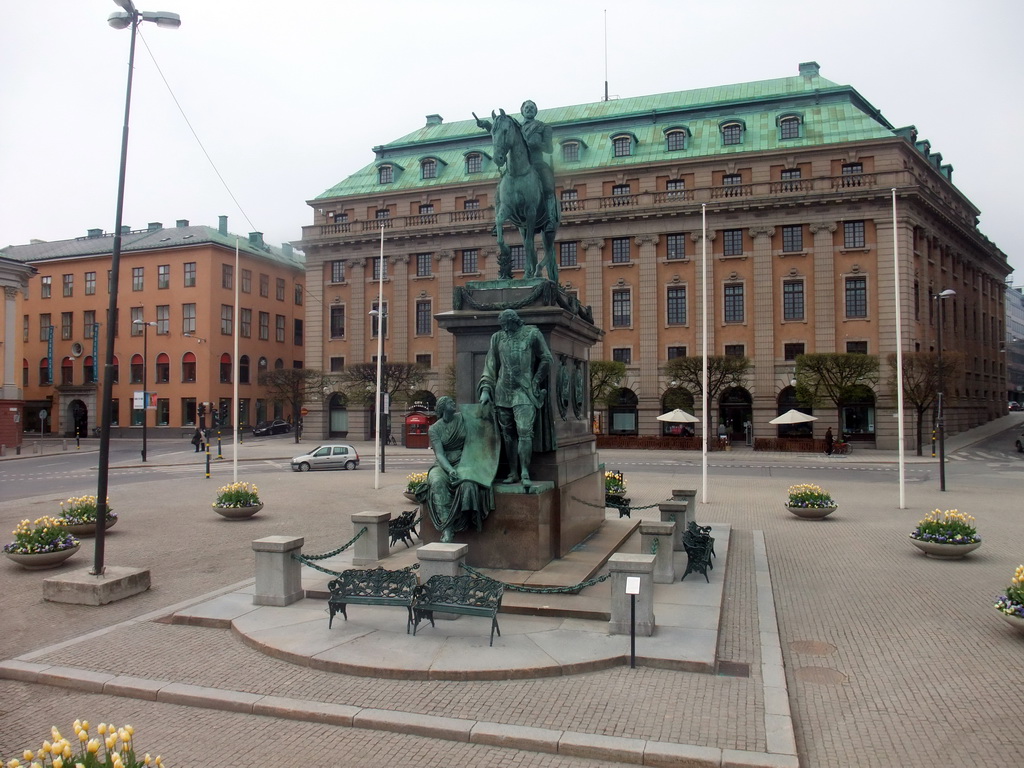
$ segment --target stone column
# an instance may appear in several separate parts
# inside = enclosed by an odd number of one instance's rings
[[[755,406],[766,408],[775,403],[774,381],[775,340],[776,296],[781,296],[781,287],[775,284],[772,266],[772,238],[775,232],[774,227],[753,227],[748,230],[753,239],[754,277],[753,293],[754,297],[754,374],[753,399]],[[752,416],[751,420],[756,425],[759,421]]]
[[[387,334],[384,341],[384,359],[395,361],[409,361],[409,351],[410,324],[415,322],[414,308],[410,304],[409,290],[410,282],[409,268],[410,258],[408,254],[400,254],[389,259],[388,276],[393,278],[391,298],[384,299],[388,304]]]
[[[20,377],[21,365],[16,366],[16,352],[15,335],[19,332],[20,326],[17,321],[17,304],[18,288],[10,286],[4,286],[4,312],[3,365],[3,381],[0,381],[0,399],[6,399],[13,400],[20,399]]]
[[[252,541],[252,547],[255,552],[255,590],[252,603],[256,605],[285,606],[304,598],[304,591],[301,584],[301,563],[291,555],[300,554],[304,541],[304,537],[284,536],[271,536]]]
[[[638,401],[640,434],[660,434],[660,425],[655,418],[660,413],[659,364],[660,356],[658,346],[659,329],[663,323],[659,321],[660,301],[658,295],[660,289],[657,279],[657,259],[656,248],[659,238],[655,235],[642,235],[634,238],[639,250],[639,285],[635,295],[636,315],[640,333],[638,355],[640,374]]]
[[[368,530],[355,542],[352,563],[356,566],[373,564],[388,557],[389,553],[389,537],[388,526],[391,516],[389,512],[375,512],[366,511],[352,514],[351,519],[354,533],[358,533],[364,526]]]
[[[581,244],[585,252],[585,299],[581,302],[592,307],[595,324],[600,328],[605,327],[604,308],[606,301],[604,282],[604,269],[602,252],[604,241],[600,239],[583,240]],[[596,359],[609,359],[611,354],[605,352],[603,339],[601,347],[597,352]]]
[[[417,558],[420,564],[420,580],[423,585],[434,575],[439,575],[455,577],[468,574],[461,567],[465,562],[469,547],[465,544],[433,542],[422,546],[417,551]],[[458,614],[434,612],[434,620],[455,620],[459,618]]]
[[[715,330],[716,324],[714,311],[716,290],[713,248],[714,231],[708,230],[706,269],[707,284],[710,297],[703,296],[704,268],[702,250],[702,234],[700,230],[691,234],[691,240],[695,243],[694,260],[695,269],[694,278],[694,295],[699,299],[696,305],[701,308],[695,328],[695,350],[687,350],[690,356],[702,356],[702,339],[704,323],[706,319],[709,355],[715,355]],[[709,429],[713,429],[715,423],[709,418]],[[715,404],[709,401],[709,408],[714,410]]]
[[[453,304],[454,268],[454,252],[450,250],[442,250],[437,254],[439,271],[438,280],[439,293],[436,304],[432,307],[435,314],[440,312],[452,310]],[[433,361],[433,370],[437,378],[437,383],[443,386],[448,368],[454,364],[455,337],[449,333],[438,333],[434,325],[437,354],[437,359]]]
[[[694,517],[690,501],[674,499],[659,503],[660,518],[662,522],[672,522],[676,525],[673,537],[673,551],[683,551],[682,536],[688,524]]]
[[[814,307],[815,346],[808,353],[836,353],[836,317],[840,310],[836,304],[833,234],[838,226],[833,222],[811,224],[810,229],[814,239],[814,253],[813,257],[814,283],[813,289]]]
[[[673,544],[678,537],[675,532],[677,527],[677,522],[662,522],[645,520],[640,523],[641,545],[641,554],[654,554],[655,558],[654,564],[653,579],[655,583],[671,584],[675,582],[674,559],[673,554],[675,550]]]
[[[631,596],[626,594],[626,577],[637,575],[640,579],[640,590],[636,598],[636,634],[642,636],[651,636],[655,626],[655,618],[653,608],[653,577],[655,556],[648,554],[626,554],[616,553],[609,558],[608,563],[611,579],[611,618],[609,624],[609,633],[615,635],[630,634],[631,622]]]

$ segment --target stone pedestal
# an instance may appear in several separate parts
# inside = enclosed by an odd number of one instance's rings
[[[659,503],[660,518],[661,522],[669,522],[676,523],[672,541],[672,550],[677,551],[683,551],[682,537],[688,523],[693,520],[692,509],[687,501],[670,500]]]
[[[254,605],[286,606],[303,598],[304,592],[301,582],[301,564],[291,556],[301,552],[305,537],[285,536],[269,536],[252,542],[252,547],[255,552],[255,589],[253,600]]]
[[[352,562],[354,566],[370,565],[389,556],[389,535],[388,526],[391,516],[389,512],[373,512],[365,511],[351,515],[353,533],[358,533],[364,526],[368,530],[355,541]]]
[[[417,557],[420,565],[419,574],[420,581],[425,584],[432,576],[437,575],[454,577],[468,575],[461,567],[462,562],[466,562],[468,549],[467,544],[434,542],[422,545],[417,551]],[[458,614],[434,612],[434,620],[455,620],[459,618]]]
[[[78,570],[45,579],[43,583],[43,596],[46,601],[83,605],[103,605],[135,595],[148,590],[151,584],[151,574],[149,569],[112,566],[106,566],[102,574],[94,575],[87,569]]]
[[[611,603],[609,633],[614,635],[630,633],[631,617],[631,596],[626,593],[626,577],[637,575],[640,579],[640,590],[636,597],[636,635],[649,636],[653,634],[655,623],[653,607],[653,576],[655,555],[613,554],[608,562],[611,577]]]
[[[653,578],[654,582],[670,584],[675,581],[674,560],[672,542],[679,537],[675,535],[677,523],[673,522],[642,521],[640,525],[641,543],[641,554],[655,554],[655,560]]]

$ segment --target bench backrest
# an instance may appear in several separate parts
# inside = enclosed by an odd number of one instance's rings
[[[455,605],[474,605],[494,609],[500,608],[504,587],[500,582],[469,576],[453,576],[435,575],[430,578],[422,588],[418,599],[425,603],[443,603]]]
[[[418,584],[418,578],[414,572],[403,570],[392,571],[381,568],[373,569],[351,569],[342,572],[339,578],[331,581],[328,585],[331,592],[354,596],[372,596],[402,599],[411,599]]]
[[[403,528],[409,526],[415,522],[418,510],[411,510],[402,513],[396,518],[389,522],[389,527],[394,528]]]

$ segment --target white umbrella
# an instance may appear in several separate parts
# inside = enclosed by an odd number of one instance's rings
[[[769,421],[770,424],[778,425],[781,424],[792,424],[808,422],[817,420],[817,417],[792,409],[791,409],[783,414]]]
[[[657,416],[657,420],[665,422],[686,423],[699,423],[701,419],[681,409],[677,408],[670,412]]]

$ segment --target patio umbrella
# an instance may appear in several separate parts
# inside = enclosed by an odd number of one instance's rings
[[[677,408],[670,412],[657,416],[657,420],[665,422],[688,423],[699,423],[701,419],[681,409]]]
[[[794,424],[808,422],[817,420],[817,417],[792,409],[791,409],[783,414],[769,421],[770,424],[778,425],[781,424]]]

